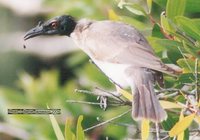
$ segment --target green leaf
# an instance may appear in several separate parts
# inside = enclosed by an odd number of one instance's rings
[[[192,73],[183,73],[185,74],[181,74],[178,78],[176,83],[178,84],[179,82],[179,84],[190,83],[194,82],[194,77]]]
[[[189,129],[187,128],[184,132],[184,140],[188,140],[189,138]]]
[[[186,9],[185,9],[187,13],[195,13],[200,12],[200,7],[199,9],[200,3],[200,1],[198,0],[187,0]]]
[[[182,58],[182,56],[178,48],[178,46],[182,47],[183,46],[182,43],[174,40],[162,39],[154,37],[148,37],[148,40],[151,45],[154,49],[157,54],[162,58],[168,58],[164,61],[168,63],[170,63],[166,61],[169,61],[173,63],[176,64],[176,61],[180,58]]]
[[[146,29],[151,27],[150,26],[145,24],[142,22],[134,18],[126,16],[119,16],[122,18],[120,20],[123,22],[133,25],[135,27],[140,30],[148,30]]]
[[[68,118],[66,121],[65,128],[65,140],[75,140],[75,134],[72,132],[70,126],[71,128],[71,122]]]
[[[163,33],[162,33],[159,25],[157,24],[155,24],[152,31],[152,35],[153,37],[164,38],[164,37]]]
[[[132,3],[126,2],[124,0],[120,0],[119,4],[118,2],[118,7],[122,9],[124,7],[131,12],[137,15],[140,15],[147,16],[147,14],[143,7],[142,7],[140,3],[136,2]]]
[[[191,19],[193,23],[194,24],[195,24],[199,31],[200,29],[200,18],[196,18],[198,19]],[[199,2],[200,2],[200,1],[199,0]]]
[[[142,7],[138,4],[129,4],[125,6],[125,8],[134,14],[138,15],[147,16],[147,14],[143,8],[144,7]]]
[[[158,4],[158,5],[164,9],[166,7],[167,1],[168,0],[154,0],[154,2]]]
[[[143,30],[147,30],[145,29],[150,28],[150,26],[148,27],[149,26],[140,21],[134,18],[126,16],[120,16],[115,13],[116,12],[111,9],[109,9],[108,14],[109,19],[112,20],[121,21],[132,25],[138,29]]]
[[[195,60],[191,58],[192,59],[187,58],[189,59],[179,59],[177,62],[179,65],[180,66],[183,68],[184,73],[191,73],[195,71]],[[198,61],[198,68],[200,71],[200,61]]]
[[[174,40],[162,39],[155,37],[148,37],[148,40],[151,45],[155,50],[157,52],[159,52],[165,50],[173,50],[177,49],[177,46],[182,46],[182,43],[179,42]]]
[[[109,125],[109,127],[105,127],[104,131],[103,129],[104,133],[104,136],[109,136],[109,139],[107,140],[111,139],[109,140],[123,140],[127,133],[126,129],[122,127],[118,127],[118,128],[114,125]],[[98,140],[103,139],[101,140],[106,140],[106,138],[102,139],[104,138],[101,138]],[[122,118],[121,122],[123,120]]]
[[[76,134],[77,140],[85,140],[85,137],[83,129],[81,124],[83,120],[83,116],[81,116],[83,115],[79,116],[76,130]]]
[[[195,22],[192,22],[194,21],[190,19],[185,17],[179,16],[180,17],[176,17],[176,19],[175,19],[178,25],[183,31],[186,35],[190,36],[194,39],[196,40],[200,40],[200,30],[198,26],[199,26],[199,23],[195,24]]]
[[[192,55],[196,57],[200,58],[200,48],[199,48],[192,46],[190,46],[192,45],[187,42],[186,44],[186,41],[183,41],[183,46],[184,50],[191,54]]]
[[[170,20],[175,20],[173,19],[177,16],[180,16],[184,14],[186,4],[186,0],[168,0],[167,3],[166,12],[167,18],[172,19]]]
[[[173,113],[168,112],[168,116],[167,120],[163,121],[161,124],[164,129],[164,130],[169,131],[175,124],[178,120],[178,116]]]
[[[161,27],[162,27],[164,32],[172,32],[173,30],[174,29],[170,26],[167,16],[166,18],[166,13],[164,12],[162,12],[160,17],[161,21]]]
[[[180,52],[177,47],[173,46],[175,47],[172,49],[168,49],[167,53],[167,57],[173,64],[177,64],[178,59],[182,58],[182,56]]]
[[[149,10],[148,13],[151,13],[152,4],[152,0],[147,0],[147,5]]]
[[[174,84],[176,81],[173,77],[166,75],[164,79],[165,87],[166,88],[170,88],[174,86]]]
[[[53,114],[51,114],[49,115],[51,122],[51,123],[53,127],[55,133],[58,140],[65,140],[65,139],[59,126]],[[50,109],[48,106],[47,104],[47,108]]]

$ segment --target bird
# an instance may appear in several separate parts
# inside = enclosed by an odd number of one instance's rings
[[[118,21],[104,20],[100,21],[83,18],[78,20],[70,15],[60,15],[62,16],[57,16],[45,22],[41,22],[35,27],[31,29],[25,34],[24,39],[25,40],[42,35],[58,35],[70,37],[81,50],[86,53],[89,57],[102,72],[117,86],[123,89],[130,88],[133,95],[132,104],[132,118],[136,120],[147,119],[153,122],[161,122],[167,118],[167,114],[160,104],[155,93],[154,88],[155,82],[163,88],[163,73],[175,76],[181,73],[183,71],[178,66],[170,64],[165,64],[155,55],[154,51],[151,46],[145,38],[136,28],[131,25]]]

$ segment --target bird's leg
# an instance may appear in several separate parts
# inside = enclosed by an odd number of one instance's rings
[[[102,89],[96,87],[95,90],[98,94],[97,100],[101,101],[100,102],[100,107],[104,109],[105,111],[108,105],[108,99],[109,97],[116,100],[117,101],[119,102],[117,103],[122,102],[122,98],[121,100],[120,97],[114,93],[113,92],[109,92]]]
[[[106,96],[98,96],[97,99],[98,100],[100,101],[100,108],[103,108],[101,109],[106,110],[107,107],[109,105],[107,104],[108,100],[107,101],[108,97]]]

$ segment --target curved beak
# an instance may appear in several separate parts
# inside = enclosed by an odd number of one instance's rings
[[[43,26],[37,26],[28,31],[24,37],[24,40],[28,40],[29,39],[37,36],[44,35],[45,34]]]

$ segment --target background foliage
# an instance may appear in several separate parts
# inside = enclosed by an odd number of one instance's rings
[[[99,20],[109,19],[121,21],[133,25],[144,34],[155,51],[156,55],[160,57],[163,62],[176,64],[183,68],[183,74],[176,78],[165,75],[165,89],[155,88],[161,100],[167,101],[162,103],[163,107],[167,109],[168,115],[168,119],[160,124],[160,138],[165,139],[169,139],[175,137],[179,140],[193,138],[199,139],[199,125],[200,121],[199,112],[199,78],[200,61],[198,60],[200,56],[200,7],[199,9],[200,1],[196,0],[132,0],[128,1],[100,0],[63,0],[57,1],[43,0],[38,13],[31,15],[19,14],[12,9],[4,4],[0,5],[1,17],[2,20],[0,28],[1,32],[0,37],[1,42],[0,69],[0,139],[11,140],[26,139],[30,140],[59,139],[56,132],[61,130],[66,139],[74,139],[75,135],[77,139],[110,139],[132,139],[141,138],[141,122],[134,122],[129,113],[109,123],[86,132],[85,137],[81,128],[85,129],[116,116],[131,108],[127,106],[114,107],[109,106],[105,112],[98,106],[66,102],[66,100],[72,100],[94,102],[98,102],[95,96],[75,93],[74,89],[85,89],[93,92],[95,87],[99,87],[108,91],[115,91],[114,87],[108,80],[95,66],[88,62],[88,57],[78,50],[68,51],[65,53],[57,47],[50,48],[50,52],[58,51],[57,56],[46,56],[48,50],[42,50],[40,54],[30,51],[29,45],[25,50],[19,42],[15,43],[13,35],[19,32],[26,31],[37,24],[38,20],[45,20],[57,15],[70,14],[78,18],[89,18]],[[47,103],[50,108],[60,108],[63,114],[50,117],[46,115],[7,115],[7,108],[47,108]],[[155,128],[154,124],[150,123],[150,132],[149,139],[156,139]],[[34,51],[44,46],[40,45],[34,47]],[[54,129],[58,122],[60,130]],[[50,40],[45,40],[49,44]],[[66,43],[66,47],[70,46]],[[148,132],[148,130],[142,129]]]

